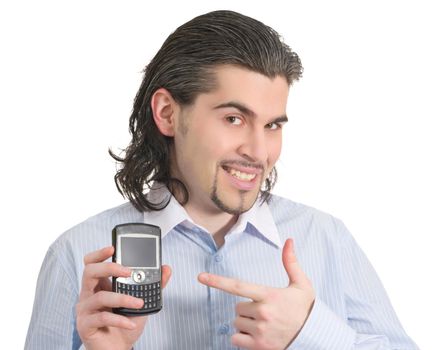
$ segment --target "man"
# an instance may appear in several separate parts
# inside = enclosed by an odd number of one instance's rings
[[[171,34],[146,69],[143,81],[136,97],[130,123],[132,138],[124,156],[111,155],[123,165],[115,177],[119,189],[130,202],[89,219],[62,235],[49,249],[39,276],[34,309],[25,348],[50,349],[54,348],[119,349],[285,349],[417,349],[416,345],[405,334],[373,269],[342,223],[333,217],[312,208],[269,194],[276,179],[275,164],[281,152],[282,128],[287,120],[286,107],[289,86],[301,77],[302,69],[300,60],[272,29],[253,19],[230,11],[217,11],[194,18]],[[110,232],[115,225],[129,222],[144,222],[160,226],[162,230],[162,284],[164,288],[162,312],[148,317],[124,317],[110,312],[113,307],[141,308],[143,300],[111,292],[110,276],[130,276],[130,269],[107,261],[113,254]]]

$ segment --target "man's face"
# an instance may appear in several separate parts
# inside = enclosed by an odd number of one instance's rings
[[[286,79],[280,76],[271,79],[261,74],[234,66],[221,66],[216,68],[217,88],[211,92],[200,94],[191,106],[183,108],[176,118],[176,131],[174,136],[173,163],[174,175],[186,185],[189,193],[189,200],[187,205],[198,210],[214,213],[223,211],[232,214],[238,214],[250,209],[258,197],[261,185],[272,169],[280,154],[282,141],[282,126],[286,120],[286,106],[289,88]]]

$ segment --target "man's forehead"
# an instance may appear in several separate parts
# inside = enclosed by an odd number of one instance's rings
[[[248,110],[259,114],[264,109],[275,114],[281,114],[285,113],[289,86],[286,80],[283,76],[278,76],[271,78],[259,73],[246,68],[232,65],[222,65],[213,69],[213,77],[215,81],[214,88],[210,91],[199,95],[198,98],[201,102],[206,103],[210,108],[214,109],[218,106],[231,108],[232,107],[244,111]]]

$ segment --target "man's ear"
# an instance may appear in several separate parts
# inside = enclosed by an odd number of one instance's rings
[[[169,91],[163,88],[159,88],[159,89],[155,91],[151,99],[151,106],[155,123],[160,131],[163,135],[171,137],[175,135],[175,122],[176,114],[179,110],[178,105],[172,97]]]

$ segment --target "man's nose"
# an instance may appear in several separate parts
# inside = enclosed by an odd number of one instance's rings
[[[258,162],[264,165],[267,161],[268,156],[267,147],[264,130],[257,130],[249,132],[245,135],[239,148],[239,154],[246,159],[252,162]]]

